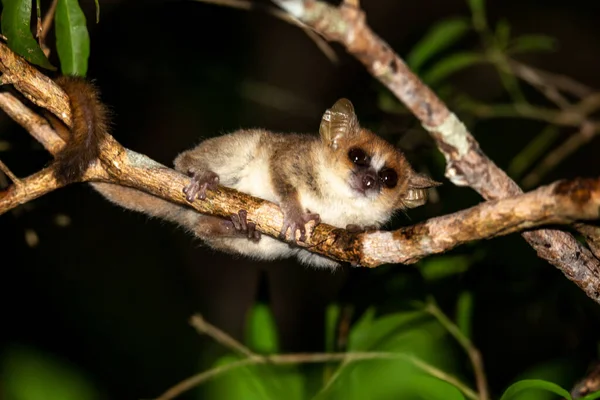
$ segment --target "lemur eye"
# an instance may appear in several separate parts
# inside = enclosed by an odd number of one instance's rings
[[[368,166],[370,163],[370,158],[367,154],[366,152],[361,149],[357,148],[352,148],[351,150],[350,148],[348,155],[350,160],[355,164],[359,166]]]
[[[396,187],[398,180],[398,176],[395,170],[390,168],[383,168],[379,173],[379,177],[381,181],[384,186],[391,189],[395,187]]]

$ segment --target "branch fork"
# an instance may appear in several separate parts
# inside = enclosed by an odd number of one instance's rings
[[[594,179],[555,183],[524,195],[516,187],[480,150],[475,140],[432,92],[426,88],[386,44],[373,47],[382,40],[374,36],[365,44],[352,48],[361,50],[360,57],[369,58],[373,48],[392,57],[395,74],[378,77],[387,80],[397,80],[395,88],[408,97],[415,112],[432,130],[442,151],[456,170],[456,176],[466,176],[468,183],[479,182],[481,187],[488,187],[495,183],[513,188],[512,198],[487,202],[460,212],[435,218],[391,232],[354,233],[324,224],[317,225],[302,245],[311,251],[351,264],[372,267],[387,263],[413,263],[426,256],[447,251],[466,242],[502,235],[551,223],[569,223],[580,220],[597,219],[600,205],[600,180]],[[196,210],[205,214],[228,217],[241,209],[248,210],[248,220],[255,223],[259,232],[277,238],[283,224],[283,214],[277,205],[224,187],[208,193],[204,201],[187,202],[182,189],[188,184],[189,178],[140,154],[121,146],[111,135],[101,145],[100,162],[93,163],[84,175],[83,181],[122,185]],[[50,111],[62,120],[67,126],[71,126],[71,112],[68,98],[59,87],[0,43],[0,68],[5,82],[10,82],[33,103]],[[65,141],[40,117],[9,92],[0,95],[0,107],[25,128],[52,154],[60,152]],[[0,192],[0,214],[25,202],[30,201],[62,186],[54,177],[53,170],[49,167]],[[575,243],[578,264],[572,267],[577,273],[565,273],[595,300],[600,302],[600,277],[597,259],[586,249]],[[352,28],[351,21],[361,21],[361,11],[343,5],[343,13],[322,3],[311,1],[313,11],[325,10],[331,18],[344,14],[355,19],[335,26],[333,33]],[[542,238],[535,247],[552,248],[545,243],[553,238]],[[567,234],[554,231],[539,231],[551,236],[564,235],[575,240]],[[366,24],[360,30],[362,36],[371,32]],[[553,262],[560,265],[564,260],[547,256]],[[502,192],[497,188],[490,188],[486,197],[495,191]],[[358,42],[365,39],[357,35],[353,41]],[[345,33],[344,38],[353,38],[352,34]],[[329,26],[322,20],[322,29]],[[395,76],[403,72],[408,76]]]

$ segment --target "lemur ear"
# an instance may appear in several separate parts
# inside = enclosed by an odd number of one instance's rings
[[[359,124],[352,104],[348,99],[342,98],[337,101],[330,109],[326,110],[322,117],[319,132],[322,140],[330,146],[334,150],[338,150],[340,140],[346,140],[358,132]]]
[[[420,174],[413,172],[409,180],[408,189],[402,201],[403,205],[408,208],[414,208],[423,205],[427,202],[428,196],[427,189],[441,185],[441,183],[434,180],[423,174]]]

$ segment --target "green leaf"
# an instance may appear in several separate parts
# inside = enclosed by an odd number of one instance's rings
[[[411,69],[416,72],[426,62],[442,50],[450,46],[456,42],[466,34],[470,28],[468,21],[463,18],[456,18],[442,21],[432,27],[429,31],[413,48],[407,56],[407,62]]]
[[[474,261],[472,256],[468,255],[445,255],[441,256],[433,257],[424,260],[419,263],[418,267],[425,280],[430,281],[442,279],[452,275],[460,274],[468,270]]]
[[[501,58],[497,58],[494,64],[499,75],[502,84],[505,89],[511,97],[513,103],[522,104],[526,104],[527,101],[521,89],[518,79],[510,71],[507,60],[504,54],[502,52]]]
[[[514,39],[507,51],[512,54],[532,52],[546,52],[555,51],[557,47],[557,43],[556,39],[549,36],[537,34],[533,34],[531,35],[523,35]]]
[[[495,35],[498,46],[502,49],[506,49],[509,43],[510,37],[510,33],[511,27],[507,20],[502,19],[497,23]]]
[[[487,25],[485,5],[485,0],[467,0],[472,14],[473,23],[474,27],[478,32],[482,32],[487,29]]]
[[[363,351],[380,349],[382,342],[398,333],[397,331],[404,329],[409,330],[429,317],[425,312],[419,311],[412,311],[410,312],[405,312],[388,315],[372,320],[372,316],[368,317],[371,321],[356,324],[351,330],[348,342],[348,351]]]
[[[40,21],[40,17],[42,14],[40,1],[42,0],[36,0],[36,14],[38,22],[42,22]],[[37,32],[37,28],[36,26],[36,30]]]
[[[15,400],[94,400],[99,398],[92,385],[82,374],[72,367],[48,355],[29,348],[21,347],[13,347],[3,356],[0,380],[2,384],[0,391],[0,398]]]
[[[454,386],[446,382],[434,377],[422,375],[417,375],[411,380],[410,385],[414,387],[415,392],[419,394],[419,398],[425,400],[465,400],[464,395]]]
[[[3,8],[0,23],[2,29],[2,33],[7,39],[7,43],[8,47],[31,63],[50,70],[57,70],[46,57],[31,33],[30,22],[32,14],[32,0],[2,0]]]
[[[282,399],[299,400],[306,398],[304,391],[304,378],[296,366],[278,366],[258,364],[254,365],[241,366],[223,374],[207,384],[207,391],[203,395],[202,399],[215,399],[276,400]],[[238,356],[228,355],[219,359],[214,367],[225,366],[241,360]]]
[[[596,391],[598,392],[591,393],[579,399],[580,400],[593,400],[600,399],[600,391]]]
[[[577,369],[573,367],[575,363],[572,359],[566,358],[558,358],[534,365],[518,375],[516,380],[537,379],[552,382],[560,386],[566,387],[570,387],[573,381],[578,377],[577,373]],[[521,392],[517,397],[520,400],[556,400],[556,395],[550,392],[537,390]]]
[[[486,62],[485,57],[479,53],[471,52],[458,52],[460,53],[455,53],[443,59],[430,68],[428,71],[423,74],[423,80],[430,85],[436,85],[452,74],[475,64]]]
[[[265,386],[266,382],[261,379],[256,371],[256,366],[245,366],[230,371],[218,377],[207,385],[208,386],[206,398],[211,399],[234,399],[261,400],[268,399],[268,390]],[[227,355],[222,357],[215,363],[214,367],[221,367],[241,360],[235,355]]]
[[[430,376],[420,366],[427,365],[450,374],[456,373],[460,368],[456,353],[449,344],[452,339],[447,333],[442,325],[426,312],[422,311],[402,312],[375,318],[374,311],[370,308],[352,328],[349,337],[348,352],[372,351],[396,354],[397,357],[356,361],[342,364],[334,375],[335,381],[326,383],[327,389],[319,393],[316,400],[335,399],[356,400],[368,398],[373,399],[400,398],[408,400],[427,399],[462,399],[462,394],[454,395],[457,391],[450,385],[436,382],[431,384],[431,393],[420,386],[427,386],[431,382],[423,383]],[[420,361],[416,365],[414,360]]]
[[[426,374],[416,368],[406,358],[396,360],[370,360],[358,361],[345,366],[336,380],[327,390],[321,392],[314,400],[342,399],[347,400],[382,399],[425,400],[465,400],[463,394],[453,385]]]
[[[456,369],[455,356],[450,345],[451,338],[437,321],[425,312],[407,312],[392,314],[376,319],[369,328],[363,331],[351,330],[348,342],[348,351],[376,351],[398,353],[407,353],[441,369],[452,370]]]
[[[87,72],[90,49],[90,43],[85,16],[79,5],[77,0],[58,0],[55,17],[57,51],[61,64],[61,70],[64,75],[70,75],[85,76]]]
[[[375,319],[376,311],[374,307],[369,307],[355,323],[352,329],[355,330],[359,331],[368,329],[368,327],[372,324]]]
[[[338,399],[351,400],[374,399],[386,399],[397,398],[415,400],[414,392],[409,394],[408,388],[412,379],[418,373],[408,360],[401,359],[396,360],[365,360],[343,365],[338,377],[327,389],[320,392],[314,400],[331,400]]]
[[[472,327],[473,301],[473,294],[468,291],[463,291],[460,295],[457,302],[456,324],[465,337],[471,339]]]
[[[99,0],[93,0],[95,1],[96,13],[96,23],[99,23],[100,21],[100,7]]]
[[[246,327],[246,345],[258,353],[267,354],[273,354],[279,351],[278,333],[274,318],[269,307],[266,304],[256,303],[249,312]]]
[[[517,395],[521,392],[534,389],[548,391],[556,394],[568,400],[572,400],[571,396],[568,391],[557,385],[553,383],[547,381],[536,379],[530,379],[528,380],[522,380],[517,382],[513,384],[505,391],[500,400],[507,400],[518,399]]]
[[[423,399],[418,388],[414,386],[415,376],[429,375],[411,360],[417,359],[421,362],[450,374],[458,372],[459,366],[456,353],[449,344],[452,339],[441,324],[425,311],[402,312],[375,318],[373,309],[369,309],[351,329],[348,342],[348,352],[371,351],[393,353],[397,354],[399,358],[365,360],[342,364],[333,383],[320,393],[317,399],[344,399],[349,400],[369,398],[373,399],[396,398],[411,400]]]

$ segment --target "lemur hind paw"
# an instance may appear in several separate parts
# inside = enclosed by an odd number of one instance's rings
[[[246,235],[248,239],[254,242],[258,242],[261,238],[261,232],[256,230],[256,224],[252,222],[247,222],[247,211],[242,209],[236,214],[231,215],[230,219],[238,233]]]

